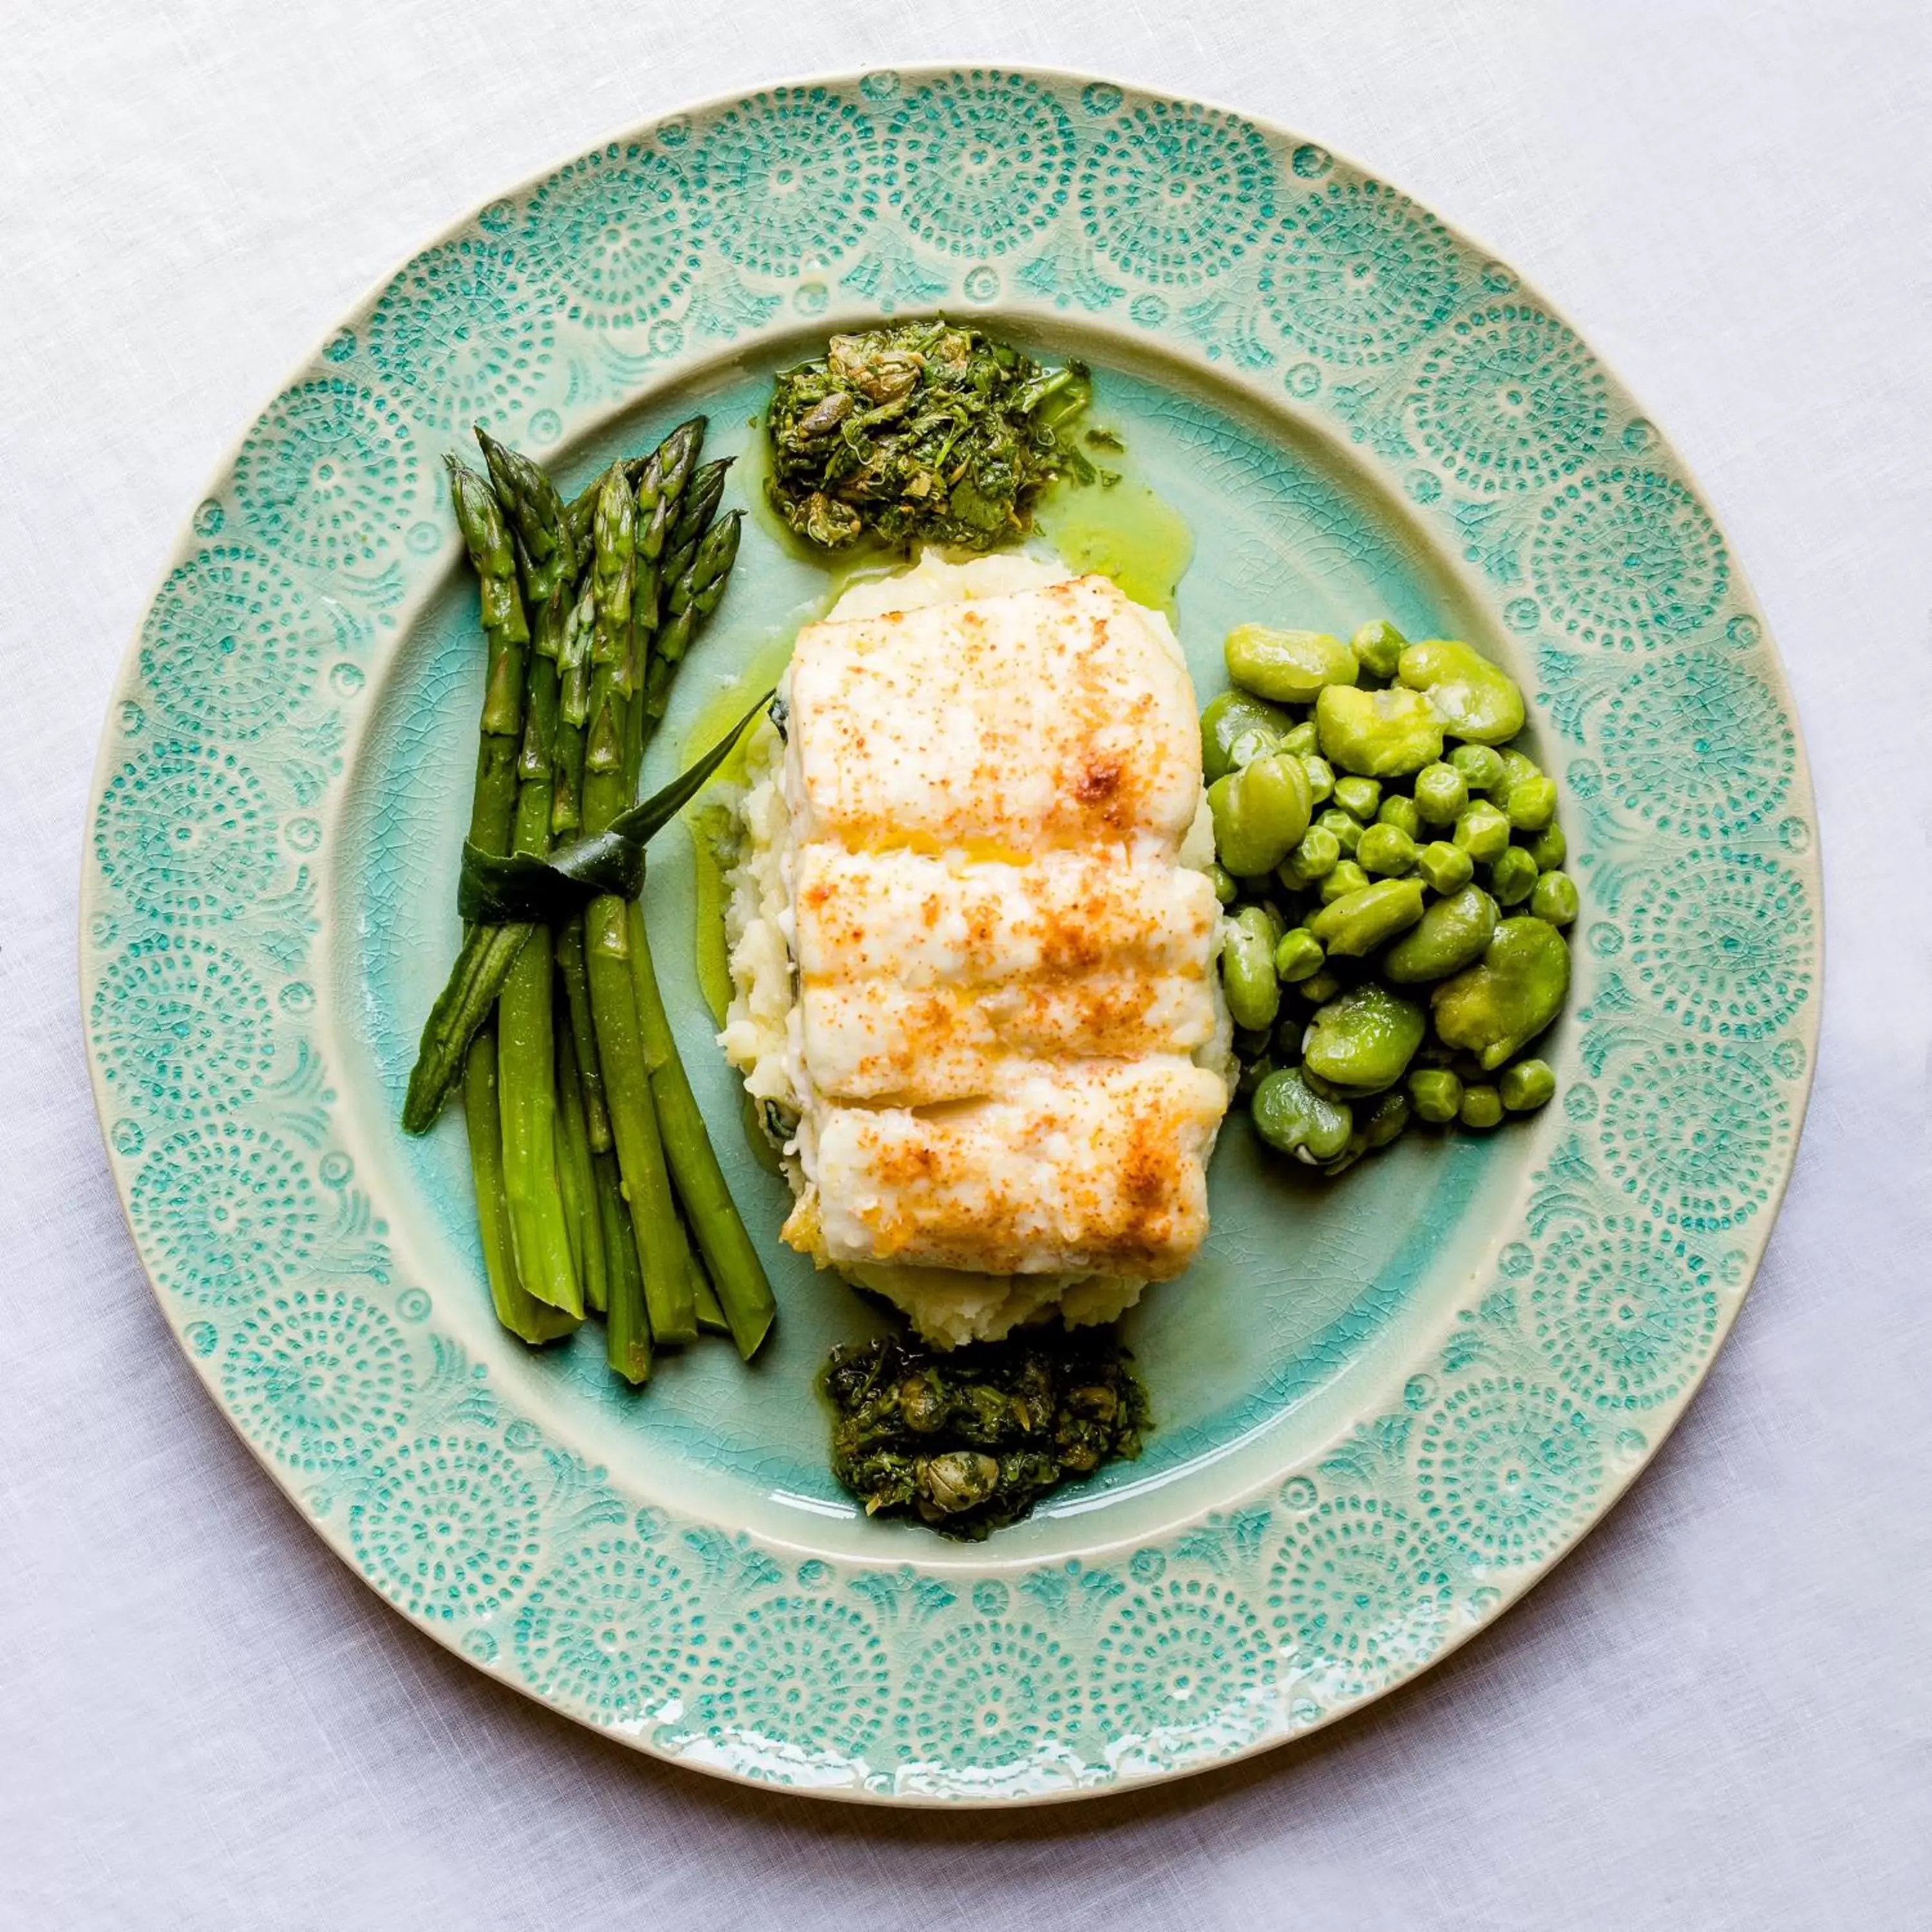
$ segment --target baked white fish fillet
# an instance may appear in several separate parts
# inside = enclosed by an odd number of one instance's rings
[[[811,626],[800,634],[790,672],[788,788],[800,844],[830,839],[851,850],[910,850],[1026,860],[1051,850],[1090,850],[1121,844],[1172,861],[1200,806],[1202,778],[1198,721],[1185,661],[1165,621],[1130,602],[1108,580],[1092,575],[1036,590]]]
[[[1224,1078],[1191,1057],[1213,1045],[1220,1021],[1213,976],[1218,909],[1205,874],[1180,860],[1202,800],[1197,712],[1184,659],[1166,622],[1097,577],[916,608],[880,610],[810,626],[799,636],[789,676],[783,795],[790,824],[788,938],[798,974],[786,1058],[800,1120],[795,1148],[802,1187],[786,1238],[877,1286],[883,1269],[1162,1280],[1184,1269],[1206,1234],[1204,1164],[1228,1098]]]

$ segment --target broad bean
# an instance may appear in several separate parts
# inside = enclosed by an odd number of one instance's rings
[[[1468,742],[1500,746],[1522,730],[1526,714],[1522,692],[1514,680],[1464,641],[1438,638],[1411,644],[1401,652],[1397,674],[1403,686],[1425,694],[1449,736]]]
[[[1437,899],[1426,908],[1419,920],[1391,946],[1382,962],[1388,979],[1398,984],[1422,983],[1444,979],[1466,968],[1484,953],[1496,931],[1499,916],[1495,900],[1480,887],[1468,884],[1452,895]]]
[[[1327,686],[1354,686],[1360,671],[1355,654],[1341,640],[1324,633],[1247,624],[1236,627],[1225,640],[1224,654],[1228,675],[1236,686],[1276,703],[1309,703]]]
[[[1420,880],[1410,878],[1386,879],[1334,898],[1311,916],[1309,927],[1333,956],[1360,957],[1418,922],[1424,914],[1424,891]]]
[[[1422,1006],[1392,993],[1375,981],[1367,981],[1340,995],[1316,1011],[1303,1043],[1303,1066],[1306,1071],[1351,1096],[1381,1092],[1401,1080],[1425,1034],[1427,1022]]]
[[[1332,685],[1323,688],[1316,704],[1316,719],[1322,753],[1340,770],[1366,776],[1384,778],[1406,776],[1440,758],[1443,745],[1442,727],[1426,698],[1401,686],[1375,691]]]
[[[1310,1164],[1334,1159],[1345,1149],[1354,1126],[1352,1112],[1347,1102],[1327,1100],[1313,1093],[1303,1080],[1299,1069],[1288,1068],[1272,1072],[1257,1088],[1250,1104],[1250,1114],[1259,1136],[1270,1146]]]
[[[1293,720],[1286,712],[1241,689],[1226,691],[1211,700],[1201,716],[1201,726],[1204,778],[1210,784],[1247,760],[1235,757],[1237,743],[1254,756],[1283,748],[1293,727]],[[1262,742],[1259,752],[1250,750],[1257,737]]]
[[[1276,752],[1256,760],[1216,779],[1208,790],[1218,860],[1238,879],[1272,872],[1308,830],[1311,805],[1306,777],[1300,760],[1292,754]]]
[[[1280,994],[1274,955],[1277,938],[1264,908],[1247,906],[1235,915],[1225,929],[1220,967],[1229,1010],[1235,1026],[1252,1030],[1262,1030],[1273,1026],[1279,1011]]]
[[[1568,945],[1556,927],[1538,918],[1523,915],[1500,922],[1479,962],[1436,987],[1432,996],[1436,1033],[1446,1045],[1474,1054],[1485,1071],[1503,1065],[1553,1021],[1562,1009],[1571,977]]]

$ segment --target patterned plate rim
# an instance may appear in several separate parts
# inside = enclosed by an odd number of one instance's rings
[[[1759,608],[1692,476],[1561,311],[1467,236],[1339,152],[1236,111],[1049,67],[945,62],[786,81],[714,96],[572,155],[458,221],[367,293],[235,444],[173,549],[119,674],[94,768],[81,887],[80,988],[94,1095],[118,1198],[165,1320],[231,1425],[330,1547],[415,1624],[504,1683],[638,1748],[714,1775],[855,1801],[957,1808],[1052,1802],[1161,1781],[1249,1756],[1359,1709],[1486,1628],[1604,1517],[1676,1424],[1731,1329],[1790,1181],[1816,1058],[1823,953],[1814,802],[1794,703]],[[391,1268],[385,1228],[336,1138],[308,957],[325,831],[371,676],[454,547],[434,523],[434,460],[459,412],[562,442],[760,331],[897,309],[1019,313],[1132,338],[1143,338],[1355,447],[1465,564],[1465,587],[1538,650],[1538,716],[1572,754],[1563,776],[1586,875],[1564,1112],[1487,1288],[1460,1304],[1382,1412],[1236,1502],[1100,1565],[833,1564],[635,1501],[505,1402]],[[640,170],[676,206],[643,304],[568,278],[602,169]],[[920,200],[898,160],[1018,104],[1039,205],[982,187],[980,213]],[[763,157],[805,175],[832,134],[838,228],[797,247],[708,182],[706,155],[749,166]],[[242,684],[170,703],[152,674],[213,618]],[[1504,421],[1456,424],[1455,382],[1520,374],[1554,446]],[[434,334],[436,277],[455,264],[455,295],[493,303],[498,331],[466,363]],[[279,448],[321,460],[353,446],[343,520],[322,483],[278,498],[265,470]],[[1173,231],[1142,194],[1229,197],[1235,224]],[[1642,567],[1622,595],[1570,575],[1608,547]],[[812,1732],[758,1697],[809,1676]],[[1730,1087],[1747,1098],[1680,1119],[1670,1102]],[[1678,1124],[1674,1166],[1632,1147]],[[1636,796],[1689,752],[1693,783]],[[416,358],[442,349],[454,399]]]

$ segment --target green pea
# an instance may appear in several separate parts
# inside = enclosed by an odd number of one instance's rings
[[[1511,783],[1502,799],[1503,807],[1514,830],[1534,833],[1546,829],[1554,818],[1557,801],[1556,788],[1552,780],[1540,774]]]
[[[1333,956],[1360,957],[1416,922],[1423,916],[1424,897],[1420,881],[1411,878],[1385,879],[1330,900],[1310,918],[1310,928]]]
[[[1327,760],[1312,751],[1300,755],[1309,782],[1312,802],[1318,806],[1325,802],[1334,794],[1336,782],[1334,772]]]
[[[1308,1022],[1298,1011],[1286,1011],[1278,1022],[1271,1039],[1270,1052],[1276,1065],[1285,1066],[1298,1064],[1300,1058],[1301,1042]]]
[[[1567,840],[1560,826],[1553,821],[1526,846],[1540,871],[1547,872],[1562,866],[1567,856]]]
[[[1210,783],[1256,756],[1281,748],[1294,724],[1288,713],[1244,690],[1229,690],[1213,699],[1201,715],[1201,728],[1204,776]],[[1238,743],[1249,757],[1237,758],[1234,749]],[[1252,748],[1258,739],[1260,749]]]
[[[1313,1094],[1302,1079],[1298,1069],[1282,1069],[1270,1074],[1258,1088],[1250,1103],[1250,1115],[1258,1133],[1269,1146],[1312,1164],[1334,1158],[1343,1150],[1353,1130],[1353,1113],[1347,1102],[1330,1100]]]
[[[1448,735],[1464,741],[1493,745],[1505,743],[1521,731],[1526,718],[1522,692],[1511,678],[1463,641],[1439,638],[1410,644],[1401,653],[1397,674],[1403,686],[1426,694]]]
[[[1412,842],[1419,842],[1422,835],[1422,819],[1413,799],[1396,794],[1383,799],[1376,812],[1377,822],[1396,827],[1403,832]]]
[[[1270,1049],[1271,1033],[1238,1028],[1233,1029],[1233,1042],[1235,1055],[1241,1064],[1248,1064],[1264,1056]]]
[[[1427,1018],[1421,1006],[1396,995],[1374,981],[1368,981],[1342,994],[1316,1011],[1304,1042],[1303,1065],[1306,1071],[1350,1095],[1381,1092],[1401,1079],[1426,1031]]]
[[[1490,868],[1490,891],[1498,904],[1507,908],[1518,905],[1530,898],[1539,880],[1533,858],[1521,848],[1510,844],[1498,854]]]
[[[1386,680],[1395,677],[1401,653],[1407,641],[1402,633],[1386,620],[1378,619],[1364,624],[1352,637],[1351,647],[1364,669],[1378,677]]]
[[[1510,828],[1506,815],[1487,802],[1479,800],[1468,806],[1456,824],[1452,842],[1477,862],[1493,862],[1508,845]]]
[[[1504,1064],[1556,1018],[1568,993],[1570,975],[1570,950],[1561,933],[1549,922],[1533,916],[1516,916],[1500,922],[1478,962],[1436,987],[1432,996],[1436,1030],[1444,1044],[1472,1053],[1486,1071]]]
[[[1567,874],[1559,870],[1550,870],[1538,876],[1529,897],[1529,912],[1556,927],[1565,927],[1574,922],[1580,912],[1579,894],[1574,883]]]
[[[1462,1082],[1455,1073],[1446,1068],[1419,1067],[1408,1073],[1407,1085],[1417,1118],[1431,1124],[1444,1124],[1456,1118],[1462,1101]]]
[[[1218,902],[1224,907],[1231,904],[1238,893],[1238,886],[1234,878],[1217,862],[1211,862],[1208,869],[1208,874]]]
[[[1277,869],[1277,877],[1292,887],[1300,888],[1316,884],[1332,872],[1342,857],[1340,843],[1332,831],[1318,823],[1311,826]]]
[[[1380,783],[1372,778],[1351,776],[1336,780],[1334,791],[1335,803],[1365,825],[1374,818],[1379,801],[1381,790]]]
[[[1472,884],[1437,900],[1428,906],[1418,921],[1388,950],[1382,967],[1388,979],[1397,984],[1421,983],[1448,978],[1481,956],[1493,935],[1499,918],[1496,904],[1489,894]]]
[[[1358,846],[1363,829],[1361,822],[1352,814],[1335,806],[1322,812],[1314,823],[1334,838],[1344,856],[1352,858]]]
[[[1235,684],[1261,697],[1279,703],[1307,703],[1327,686],[1355,685],[1360,672],[1354,655],[1344,642],[1326,633],[1244,624],[1230,632],[1225,640],[1224,655],[1229,676]]]
[[[1343,859],[1320,881],[1317,892],[1324,907],[1346,896],[1365,889],[1371,884],[1366,872],[1353,859]]]
[[[1300,760],[1290,754],[1275,752],[1217,778],[1208,790],[1214,825],[1217,857],[1226,869],[1238,878],[1254,877],[1272,871],[1299,841],[1308,827],[1310,806],[1306,778]]]
[[[1379,821],[1365,830],[1358,849],[1357,860],[1370,875],[1400,876],[1414,869],[1418,850],[1413,838],[1398,825]]]
[[[1274,969],[1274,953],[1276,936],[1264,908],[1247,906],[1235,915],[1226,927],[1221,956],[1221,970],[1230,1013],[1236,1026],[1255,1031],[1273,1027],[1280,1009],[1280,986]]]
[[[1492,794],[1503,782],[1505,770],[1501,756],[1492,748],[1484,745],[1460,744],[1450,754],[1448,763],[1463,777],[1467,790],[1472,794]]]
[[[1495,788],[1498,794],[1504,794],[1516,784],[1544,776],[1538,766],[1525,754],[1507,745],[1500,748],[1498,754],[1502,762],[1502,774],[1499,785]]]
[[[1280,748],[1306,760],[1318,752],[1318,736],[1314,722],[1311,717],[1294,724],[1283,739]]]
[[[1305,982],[1322,970],[1326,958],[1322,944],[1306,927],[1297,927],[1286,932],[1276,944],[1274,956],[1274,968],[1280,981],[1290,984]]]
[[[1399,1137],[1409,1124],[1412,1108],[1407,1095],[1398,1089],[1385,1092],[1376,1102],[1358,1130],[1368,1148],[1375,1150],[1387,1145]]]
[[[1557,1084],[1553,1070],[1546,1061],[1534,1058],[1516,1061],[1504,1070],[1497,1084],[1502,1106],[1510,1112],[1526,1112],[1541,1108],[1553,1097]]]
[[[1458,1117],[1464,1127],[1484,1131],[1497,1126],[1503,1119],[1504,1108],[1496,1088],[1486,1084],[1476,1084],[1465,1088]]]
[[[1474,863],[1466,850],[1448,842],[1434,841],[1423,847],[1418,855],[1417,868],[1432,889],[1444,895],[1456,892],[1473,877]]]
[[[1325,968],[1323,971],[1300,983],[1297,990],[1310,1005],[1318,1006],[1331,999],[1342,990],[1343,982],[1335,973]]]
[[[1414,803],[1422,821],[1432,826],[1453,825],[1468,802],[1468,788],[1463,776],[1453,764],[1440,761],[1428,765],[1416,775],[1414,788]]]
[[[1373,691],[1331,685],[1324,688],[1317,700],[1316,717],[1322,753],[1339,770],[1379,778],[1408,775],[1440,758],[1444,743],[1441,724],[1427,700],[1420,694],[1399,686]]]

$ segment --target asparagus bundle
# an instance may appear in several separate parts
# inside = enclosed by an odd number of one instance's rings
[[[642,840],[700,784],[730,742],[648,805],[632,812],[645,748],[664,710],[676,667],[722,596],[738,548],[742,512],[717,517],[729,461],[698,465],[705,423],[682,424],[646,458],[616,463],[568,504],[538,466],[478,430],[488,476],[448,460],[457,514],[478,581],[487,652],[484,700],[466,861],[466,931],[458,961],[426,1023],[403,1112],[406,1130],[424,1132],[460,1082],[492,1299],[502,1324],[532,1345],[572,1332],[589,1312],[604,1316],[610,1365],[634,1384],[648,1379],[655,1346],[694,1341],[700,1327],[729,1334],[747,1360],[761,1343],[776,1312],[770,1288],[728,1188],[670,1035],[638,903]],[[494,862],[495,890],[471,890],[470,868]]]

